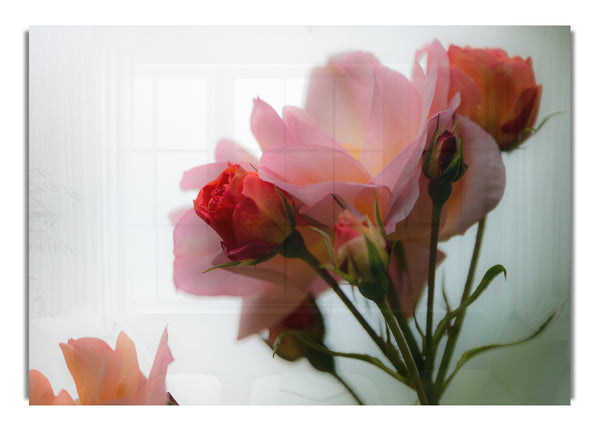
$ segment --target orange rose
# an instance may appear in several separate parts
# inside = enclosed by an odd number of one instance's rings
[[[450,68],[450,80],[449,99],[459,92],[461,97],[461,103],[457,112],[470,118],[492,135],[502,150],[512,150],[522,143],[531,133],[537,119],[542,92],[542,86],[536,83],[531,58],[511,57],[502,49],[482,49],[462,48],[452,45],[447,49]]]
[[[167,342],[166,328],[160,342],[148,380],[142,374],[139,369],[136,350],[132,340],[122,331],[118,337],[115,350],[111,349],[107,343],[97,338],[70,339],[67,343],[60,344],[66,363],[75,383],[79,397],[75,402],[63,388],[56,397],[48,380],[39,370],[29,370],[29,399],[31,405],[74,404],[90,405],[129,404],[167,405],[169,398],[165,386],[166,369],[169,363],[173,361]]]

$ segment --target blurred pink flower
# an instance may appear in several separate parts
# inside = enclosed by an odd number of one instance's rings
[[[305,110],[289,107],[284,110],[282,119],[264,101],[256,100],[251,124],[254,134],[265,150],[261,159],[260,176],[293,195],[304,205],[298,211],[329,226],[333,225],[341,210],[332,198],[332,194],[346,205],[374,220],[374,206],[373,191],[375,191],[386,231],[415,254],[407,257],[409,265],[395,279],[405,313],[410,314],[422,290],[427,272],[428,240],[430,229],[431,205],[427,192],[427,183],[421,172],[422,155],[437,126],[452,127],[458,118],[457,133],[462,134],[464,158],[469,168],[463,178],[454,184],[452,196],[444,207],[440,236],[443,241],[464,232],[498,204],[504,191],[505,173],[501,155],[492,137],[469,119],[455,116],[455,111],[461,102],[459,94],[449,100],[448,59],[442,46],[437,41],[417,53],[411,82],[399,73],[383,66],[371,54],[358,52],[332,57],[325,67],[315,69],[311,76]],[[428,53],[426,72],[417,62]],[[443,253],[438,252],[438,263],[443,257]]]
[[[97,338],[70,339],[67,343],[60,344],[69,370],[75,382],[79,398],[75,402],[66,391],[62,389],[56,397],[49,382],[38,370],[29,370],[29,397],[31,405],[48,404],[73,404],[92,405],[127,404],[166,405],[168,400],[165,385],[167,367],[173,360],[168,344],[167,330],[165,329],[161,338],[151,371],[147,380],[139,370],[135,346],[129,337],[122,331],[118,336],[115,350],[111,349],[107,343]]]

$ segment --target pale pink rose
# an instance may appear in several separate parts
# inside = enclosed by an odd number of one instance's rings
[[[278,255],[267,261],[255,266],[238,266],[216,269],[205,273],[209,268],[229,261],[221,246],[222,241],[218,234],[200,218],[190,203],[190,209],[175,213],[172,218],[176,225],[174,229],[174,283],[178,290],[197,296],[229,296],[242,298],[242,306],[238,334],[240,339],[277,325],[305,301],[309,293],[317,295],[328,287],[306,263],[298,259],[287,259]],[[221,140],[216,147],[216,163],[199,166],[184,173],[180,186],[183,190],[193,190],[197,192],[220,175],[228,166],[229,162],[238,164],[247,171],[252,172],[260,165],[253,157],[237,144],[227,140]],[[324,261],[327,255],[327,251],[319,234],[307,228],[299,218],[297,228],[303,236],[308,247],[316,256]]]
[[[469,168],[463,178],[453,185],[453,194],[445,206],[442,218],[440,238],[444,240],[464,232],[498,204],[504,191],[505,179],[504,165],[494,139],[469,119],[454,116],[461,97],[448,98],[449,81],[447,56],[438,41],[416,54],[418,59],[428,53],[428,68],[424,72],[416,61],[411,82],[400,74],[383,66],[370,54],[359,52],[332,57],[326,67],[315,69],[310,80],[305,110],[287,107],[280,118],[264,101],[256,100],[251,125],[256,138],[264,149],[259,176],[287,191],[301,202],[300,212],[331,227],[341,211],[331,195],[374,221],[374,190],[387,233],[404,242],[426,261],[431,219],[431,204],[422,179],[421,164],[422,155],[438,124],[450,129],[458,118],[458,133],[462,133],[464,157]],[[413,260],[408,277],[400,277],[397,286],[405,310],[411,310],[422,289],[428,267]],[[444,257],[438,252],[438,262]]]
[[[62,389],[56,397],[48,380],[37,370],[29,370],[29,392],[30,404],[64,404],[105,405],[112,404],[167,405],[168,395],[165,388],[165,382],[167,367],[173,360],[168,344],[167,330],[165,329],[161,338],[157,352],[148,379],[143,375],[139,369],[135,346],[129,337],[123,332],[119,334],[114,351],[106,342],[96,338],[69,339],[68,343],[60,344],[68,368],[74,380],[79,397],[75,402],[66,391]]]

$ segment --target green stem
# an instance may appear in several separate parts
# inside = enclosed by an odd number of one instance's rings
[[[344,293],[334,278],[323,268],[318,260],[306,247],[300,232],[294,231],[281,247],[279,253],[288,258],[299,258],[306,262],[332,289],[342,301],[382,352],[394,366],[400,374],[406,374],[406,368],[389,353],[386,345],[382,338],[377,334],[356,308],[352,302]]]
[[[377,304],[387,324],[390,328],[399,347],[402,355],[406,363],[409,375],[412,379],[414,388],[417,393],[419,400],[422,405],[426,405],[430,404],[418,370],[406,342],[398,325],[386,301],[382,300]]]
[[[344,386],[344,387],[356,401],[358,405],[364,405],[363,401],[362,401],[354,391],[337,373],[333,372],[331,373],[330,373],[336,380]]]
[[[397,294],[393,288],[393,284],[390,282],[391,289],[388,289],[387,294],[388,301],[390,302],[392,314],[393,314],[400,326],[402,332],[406,339],[413,358],[418,369],[420,370],[423,365],[423,358],[419,349],[419,347],[413,334],[403,313]]]
[[[436,388],[439,393],[443,392],[442,386],[448,369],[465,316],[466,310],[458,315],[454,323],[451,327],[440,365],[435,384]],[[461,300],[461,304],[469,297],[472,287],[479,256],[485,228],[487,216],[484,216],[479,222],[471,261]]]
[[[432,212],[432,221],[429,258],[428,277],[427,313],[426,322],[426,332],[424,353],[425,357],[424,377],[428,383],[430,380],[434,363],[434,357],[432,332],[433,324],[433,309],[435,285],[435,278],[437,255],[437,248],[442,205],[434,201]]]

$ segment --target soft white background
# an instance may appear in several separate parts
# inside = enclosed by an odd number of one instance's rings
[[[353,429],[400,424],[404,427],[418,426],[428,428],[456,423],[467,429],[480,429],[483,420],[489,429],[504,429],[508,426],[532,426],[552,429],[573,428],[588,422],[595,407],[597,382],[594,340],[594,317],[597,307],[597,290],[589,288],[595,284],[593,245],[597,237],[593,222],[596,210],[594,200],[594,181],[597,147],[593,145],[597,92],[594,81],[598,64],[594,55],[597,27],[587,2],[573,0],[566,9],[560,2],[530,3],[506,0],[499,9],[473,1],[456,1],[450,9],[445,2],[432,2],[389,8],[387,2],[371,1],[367,9],[362,2],[325,3],[307,1],[291,15],[281,1],[222,2],[207,9],[184,1],[171,1],[172,8],[157,7],[153,2],[145,3],[143,9],[134,1],[90,3],[67,0],[50,3],[32,0],[21,2],[3,16],[1,45],[6,63],[15,66],[4,69],[1,82],[3,130],[6,141],[18,144],[5,146],[6,156],[0,159],[5,201],[15,203],[9,211],[2,211],[2,235],[6,240],[4,250],[7,287],[1,306],[9,353],[3,356],[2,364],[7,371],[1,405],[10,407],[9,420],[21,422],[22,426],[71,429],[85,421],[88,429],[102,429],[116,420],[131,426],[176,428],[192,424],[204,427],[231,424],[265,428],[279,427],[284,420],[287,429],[303,429],[318,420],[322,424],[348,426]],[[23,291],[9,287],[22,285],[27,278],[26,266],[27,252],[23,239],[27,218],[25,203],[27,187],[23,145],[26,141],[26,84],[27,70],[25,32],[30,24],[211,24],[246,24],[250,22],[269,24],[399,24],[506,24],[548,23],[573,25],[575,54],[574,87],[576,112],[574,136],[576,143],[574,179],[576,188],[574,238],[574,291],[575,295],[574,334],[575,390],[571,408],[499,409],[444,409],[441,414],[424,417],[421,409],[400,408],[352,410],[280,408],[275,413],[276,422],[267,420],[274,412],[270,409],[145,409],[142,417],[128,409],[110,409],[110,415],[105,414],[106,409],[80,409],[70,412],[68,420],[62,409],[29,409],[25,397],[24,371],[27,366],[27,352],[22,341],[26,337],[27,323],[20,311],[28,307]]]
[[[372,51],[384,64],[409,76],[415,51],[436,37],[445,45],[501,46],[512,55],[531,56],[544,91],[540,119],[553,112],[563,111],[522,149],[506,157],[508,184],[503,202],[490,216],[477,279],[493,264],[502,263],[508,270],[508,281],[497,280],[487,294],[471,308],[457,352],[486,343],[508,341],[528,335],[570,292],[570,34],[568,28],[496,28],[296,27],[120,28],[31,27],[29,34],[30,303],[29,366],[45,373],[57,388],[73,388],[56,344],[71,337],[100,336],[113,341],[119,330],[125,330],[151,359],[162,329],[168,323],[171,349],[176,360],[169,368],[168,387],[179,402],[208,404],[351,403],[351,399],[326,376],[316,374],[303,362],[291,364],[273,358],[259,337],[235,341],[240,301],[236,298],[198,298],[176,292],[172,280],[172,227],[167,214],[181,207],[190,207],[195,192],[182,193],[177,186],[183,170],[211,161],[217,139],[231,137],[259,156],[259,149],[248,127],[253,98],[260,97],[280,112],[284,105],[302,106],[310,68],[326,63],[328,56],[346,50]],[[568,404],[570,391],[569,305],[544,336],[524,346],[488,354],[470,363],[458,377],[443,401],[450,404]],[[368,403],[413,404],[415,395],[377,370],[351,360],[339,360],[339,368]],[[378,353],[334,295],[326,295],[319,301],[328,327],[328,345],[337,350]],[[442,270],[455,305],[459,299],[471,254],[474,231],[441,247],[450,255]],[[365,312],[374,316],[360,300]]]

